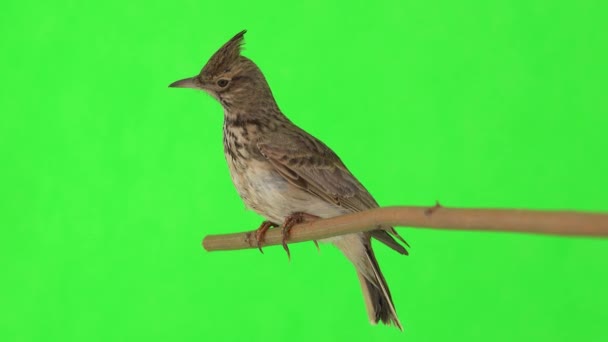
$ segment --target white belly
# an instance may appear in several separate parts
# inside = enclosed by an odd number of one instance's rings
[[[317,197],[296,187],[288,182],[274,170],[269,163],[254,160],[248,162],[246,168],[236,172],[236,165],[229,165],[233,182],[239,194],[249,208],[255,211],[270,221],[280,224],[289,215],[296,212],[302,212],[325,218],[341,215],[347,213],[345,209],[324,201]]]

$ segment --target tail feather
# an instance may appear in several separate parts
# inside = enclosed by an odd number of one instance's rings
[[[402,326],[398,318],[387,283],[381,272],[378,264],[370,245],[366,245],[366,255],[373,271],[373,278],[358,271],[358,275],[361,285],[368,315],[371,323],[376,324],[380,321],[387,325],[395,325],[398,329],[403,330]]]
[[[401,330],[403,330],[402,326],[397,316],[388,286],[381,272],[371,246],[371,234],[366,233],[362,234],[351,234],[333,238],[330,241],[336,245],[355,266],[360,282],[370,322],[374,324],[381,322],[388,325],[394,325]]]
[[[397,237],[397,238],[409,248],[409,245],[402,237],[395,232],[393,235],[389,234],[387,231],[379,229],[380,230],[371,231],[370,233],[372,237],[383,243],[397,252],[403,255],[407,255],[409,254],[406,248],[397,242],[393,236]],[[394,228],[389,228],[392,229],[394,232]]]

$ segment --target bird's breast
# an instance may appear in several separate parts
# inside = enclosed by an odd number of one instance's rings
[[[269,162],[251,159],[245,160],[228,158],[228,163],[232,180],[240,196],[248,208],[253,210],[272,222],[281,223],[289,215],[296,212],[304,212],[321,217],[330,217],[344,214],[344,209],[327,202],[290,183],[275,170]]]
[[[247,207],[272,220],[282,217],[285,205],[285,200],[291,191],[289,183],[272,169],[269,163],[262,162],[252,159],[246,160],[229,158],[227,159],[232,181],[237,191]]]
[[[325,201],[305,190],[288,182],[285,178],[278,173],[268,160],[261,155],[255,144],[259,135],[265,133],[264,128],[254,127],[250,125],[243,126],[225,125],[224,130],[224,150],[233,183],[246,206],[272,222],[280,223],[289,215],[296,212],[304,212],[321,217],[330,217],[339,215],[344,213],[344,209]]]

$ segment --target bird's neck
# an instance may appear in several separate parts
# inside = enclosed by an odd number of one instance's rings
[[[278,124],[290,122],[283,114],[280,110],[268,85],[264,82],[260,82],[256,87],[252,87],[246,88],[234,93],[230,97],[220,98],[224,111],[224,125],[229,126],[244,127],[253,125],[258,126],[260,130],[274,130]]]
[[[276,130],[281,125],[291,124],[290,120],[280,111],[278,107],[262,106],[251,106],[244,108],[239,107],[237,108],[232,107],[228,108],[224,107],[224,124],[225,128],[236,129],[242,128],[256,132],[263,133]]]
[[[290,121],[276,108],[272,109],[266,108],[253,107],[246,109],[224,109],[223,139],[224,151],[229,164],[238,165],[242,167],[246,167],[243,161],[254,159],[263,160],[264,158],[256,147],[259,139],[263,136],[271,134],[284,126],[290,125]]]

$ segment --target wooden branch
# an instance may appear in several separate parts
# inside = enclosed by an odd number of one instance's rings
[[[539,211],[512,209],[469,209],[437,207],[400,207],[375,208],[370,210],[296,225],[291,229],[288,242],[291,243],[322,239],[346,234],[372,230],[380,225],[401,226],[440,229],[515,232],[523,233],[596,237],[608,237],[608,213],[587,213],[568,211]],[[257,248],[254,230],[248,232],[206,236],[203,241],[203,247],[208,251],[231,250],[251,248]],[[281,229],[272,229],[267,232],[263,245],[267,246],[281,244]]]

